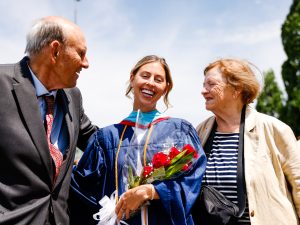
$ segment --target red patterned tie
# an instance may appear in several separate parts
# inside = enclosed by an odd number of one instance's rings
[[[51,155],[54,162],[55,166],[54,183],[59,173],[63,160],[63,156],[59,149],[51,143],[51,138],[50,140],[51,132],[52,128],[54,119],[54,97],[52,96],[45,96],[45,100],[47,105],[46,118],[45,117],[46,123],[46,130],[47,140],[50,152]]]

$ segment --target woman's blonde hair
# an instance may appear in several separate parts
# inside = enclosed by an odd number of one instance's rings
[[[210,70],[214,68],[218,68],[219,70],[226,79],[228,84],[232,86],[236,90],[241,90],[242,101],[244,104],[248,104],[252,102],[259,95],[260,85],[253,71],[250,66],[254,67],[258,70],[256,66],[244,60],[234,59],[220,59],[208,65],[204,70],[204,76]]]
[[[167,89],[165,94],[164,95],[164,102],[167,107],[167,109],[170,105],[168,98],[168,96],[173,87],[173,83],[170,70],[168,65],[165,59],[161,57],[154,55],[149,55],[142,58],[142,59],[138,61],[131,71],[130,76],[135,76],[141,67],[148,63],[159,62],[162,66],[165,72],[166,76]],[[132,91],[132,88],[129,81],[129,84],[126,90],[126,96],[129,97],[129,95]]]

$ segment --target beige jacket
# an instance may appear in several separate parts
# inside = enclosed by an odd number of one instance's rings
[[[258,112],[254,109],[247,107],[245,123],[244,150],[245,176],[246,186],[249,204],[249,212],[252,225],[299,225],[300,211],[300,149],[295,137],[290,127],[275,118]],[[210,117],[197,126],[197,130],[203,146],[204,145],[211,131],[215,117]]]

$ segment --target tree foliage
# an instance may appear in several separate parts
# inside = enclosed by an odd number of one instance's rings
[[[269,71],[265,73],[265,87],[258,100],[256,107],[258,111],[274,116],[288,124],[293,130],[296,136],[300,136],[300,0],[294,0],[290,8],[290,11],[285,20],[281,28],[281,35],[283,47],[288,59],[282,64],[282,77],[285,88],[285,97],[283,100],[283,94],[279,89],[275,80],[273,71]]]
[[[282,26],[282,32],[281,34],[283,46],[287,56],[287,60],[283,63],[282,68],[282,76],[287,96],[280,118],[282,120],[292,127],[297,137],[300,135],[300,0],[294,0],[289,12],[283,25]]]
[[[279,88],[275,79],[275,76],[273,70],[270,70],[264,73],[264,88],[259,97],[257,101],[256,109],[260,112],[279,118],[283,107],[283,96],[282,92]]]

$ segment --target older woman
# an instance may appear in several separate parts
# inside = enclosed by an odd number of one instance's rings
[[[159,112],[156,107],[158,101],[163,98],[168,108],[168,97],[173,85],[171,74],[165,59],[154,55],[150,55],[143,58],[135,65],[130,74],[130,81],[125,95],[133,94],[133,111],[122,122],[99,129],[93,137],[78,164],[73,171],[71,183],[70,204],[71,224],[97,224],[99,221],[93,220],[93,216],[101,208],[98,203],[105,195],[110,196],[115,192],[116,204],[115,211],[117,219],[132,225],[140,225],[144,224],[151,225],[194,225],[191,213],[191,207],[197,198],[201,181],[204,173],[206,160],[197,132],[190,123],[182,119],[169,117]],[[138,183],[142,175],[150,182]],[[192,154],[187,154],[187,146],[193,146]],[[140,164],[144,165],[143,173],[137,172]],[[177,148],[183,149],[185,145],[186,150],[179,155]],[[175,176],[175,167],[180,168],[180,173]],[[180,162],[179,158],[187,160],[175,166],[175,162]],[[112,224],[105,221],[103,216],[100,224]],[[135,171],[137,176],[131,176]],[[142,163],[138,157],[141,155]],[[139,114],[143,116],[139,119]]]
[[[246,191],[246,208],[243,215],[236,224],[264,225],[268,224],[285,225],[299,225],[300,209],[300,154],[296,139],[290,127],[277,119],[258,112],[248,105],[256,98],[259,92],[259,84],[248,62],[235,59],[220,59],[208,65],[204,71],[205,78],[202,93],[205,99],[205,107],[215,115],[198,124],[197,131],[204,147],[212,132],[212,145],[203,182],[214,187],[226,196],[226,198],[237,204],[237,169],[239,137],[242,108],[246,107],[244,138],[244,175]]]

